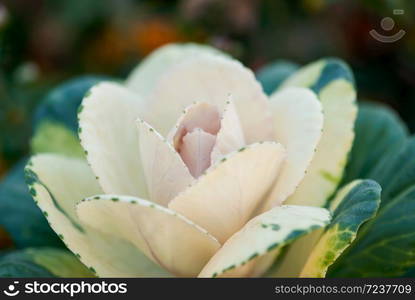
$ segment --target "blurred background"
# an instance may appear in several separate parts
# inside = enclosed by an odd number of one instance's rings
[[[230,53],[255,70],[270,62],[283,59],[302,64],[327,56],[335,56],[346,60],[352,67],[355,74],[360,99],[370,99],[385,103],[395,108],[413,132],[415,128],[415,1],[407,0],[208,0],[81,0],[12,0],[0,2],[0,177],[16,160],[28,153],[28,143],[31,133],[31,117],[34,107],[51,88],[66,79],[83,74],[101,74],[123,77],[145,56],[154,49],[166,43],[190,41],[211,44]],[[374,39],[369,33],[373,29],[387,37],[403,30],[407,33],[400,40],[393,43],[382,43]]]

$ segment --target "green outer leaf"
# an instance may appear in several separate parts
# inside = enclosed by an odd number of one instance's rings
[[[0,277],[94,277],[93,275],[73,254],[66,250],[54,248],[45,247],[41,248],[28,248],[24,250],[13,251],[6,254],[0,258]]]
[[[310,64],[302,68],[291,76],[281,85],[280,89],[293,86],[306,87],[312,89],[318,96],[323,106],[324,118],[324,122],[323,133],[316,152],[304,178],[293,195],[285,202],[287,204],[325,206],[328,200],[333,194],[341,180],[343,175],[349,153],[353,143],[354,135],[354,125],[357,109],[355,102],[356,98],[356,94],[353,75],[349,67],[343,61],[332,58],[326,58]]]
[[[26,163],[26,159],[24,159],[16,165],[3,180],[0,184],[0,224],[12,238],[14,246],[18,248],[46,246],[63,247],[62,242],[49,226],[46,220],[41,212],[34,202],[30,194],[24,179],[24,167]]]
[[[58,86],[49,93],[47,95],[42,102],[36,112],[34,118],[34,123],[35,131],[44,120],[49,120],[61,123],[66,127],[76,133],[78,127],[77,116],[77,110],[84,96],[92,86],[106,79],[106,77],[92,76],[82,76],[67,81]]]
[[[45,268],[34,263],[28,260],[24,257],[6,255],[0,259],[0,278],[24,278],[43,277],[47,278],[48,277],[54,277],[54,275]]]
[[[355,87],[355,81],[351,68],[343,61],[336,58],[325,58],[305,66],[295,73],[284,82],[283,81],[282,87],[291,86],[307,87],[313,90],[317,94],[318,94],[333,81],[340,80],[344,80],[349,82]]]
[[[366,178],[373,172],[377,165],[382,165],[389,160],[389,158],[395,156],[397,151],[402,147],[405,142],[408,135],[408,131],[405,125],[398,117],[395,112],[385,106],[367,102],[359,104],[359,111],[355,126],[356,137],[345,172],[343,180],[343,185],[357,178]]]
[[[279,60],[272,63],[266,65],[257,71],[256,75],[257,79],[261,84],[264,90],[264,92],[268,95],[272,94],[281,84],[284,80],[294,73],[300,66],[289,61]]]
[[[377,217],[366,224],[354,242],[342,255],[330,270],[329,275],[336,277],[383,277],[402,276],[410,267],[415,265],[415,219],[415,137],[410,137],[400,151],[392,157],[378,165],[368,176],[381,184],[383,190],[382,195],[382,200]]]
[[[25,250],[28,255],[32,258],[34,262],[50,271],[50,272],[59,277],[95,277],[93,273],[84,265],[70,252],[65,250],[53,248],[30,248]]]
[[[320,94],[320,92],[332,82],[336,80],[345,80],[349,82],[354,86],[355,86],[354,76],[350,68],[346,63],[339,59],[333,58],[328,58],[324,60],[325,64],[317,81],[314,82],[310,87],[316,94]]]
[[[379,206],[381,194],[381,187],[375,182],[371,180],[355,180],[347,185],[338,192],[330,208],[333,213],[333,217],[332,221],[323,234],[313,250],[301,273],[301,277],[324,277],[328,269],[340,255],[354,240],[361,225],[368,220],[374,217]]]
[[[104,79],[103,77],[83,76],[63,83],[49,93],[36,111],[34,118],[35,135],[32,145],[35,152],[57,152],[76,156],[80,155],[80,150],[77,145],[75,133],[77,129],[77,113],[78,107],[89,88]],[[50,228],[41,212],[34,203],[25,183],[23,172],[26,158],[14,167],[0,184],[0,224],[11,236],[14,244],[17,248],[45,246],[53,246],[62,247],[63,245],[60,240]],[[73,137],[68,133],[72,131]]]
[[[320,206],[325,207],[330,198],[336,190],[341,180],[354,137],[354,125],[357,109],[355,102],[356,96],[353,75],[349,67],[343,62],[337,59],[327,58],[310,64],[302,68],[291,76],[281,85],[280,89],[293,86],[310,88],[316,93],[322,104],[324,117],[323,133],[312,161],[302,181],[294,193],[283,203],[288,204]],[[297,277],[300,272],[319,236],[315,232],[300,239],[288,248],[284,256],[276,262],[275,268],[279,269],[282,276]]]
[[[406,273],[401,277],[410,278],[415,278],[415,267],[412,268]]]
[[[69,156],[80,157],[84,157],[84,151],[80,144],[77,135],[59,123],[53,121],[45,120],[40,123],[34,136],[31,141],[31,146],[33,154],[48,152],[56,153]]]

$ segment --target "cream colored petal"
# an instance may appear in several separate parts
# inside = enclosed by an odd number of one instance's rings
[[[178,119],[175,126],[171,129],[167,137],[168,140],[175,148],[177,150],[181,147],[181,143],[183,136],[197,128],[203,129],[204,131],[213,135],[217,134],[221,126],[220,113],[216,106],[208,103],[202,102],[194,102],[183,110],[181,115]]]
[[[201,55],[190,59],[172,68],[163,75],[150,97],[150,115],[154,117],[149,121],[162,135],[166,135],[174,125],[182,110],[194,101],[207,102],[218,106],[222,110],[229,95],[232,95],[242,126],[247,143],[251,143],[266,140],[272,140],[273,134],[272,127],[270,126],[271,116],[268,105],[267,98],[263,92],[261,87],[250,70],[244,67],[237,61],[219,56],[211,55]]]
[[[141,120],[137,122],[140,143],[137,149],[137,155],[140,155],[146,180],[149,196],[152,201],[164,206],[180,192],[192,183],[194,179],[179,155],[172,146],[158,133],[149,125]]]
[[[87,155],[87,159],[102,188],[105,193],[125,194],[143,197],[147,196],[146,184],[139,155],[139,142],[135,122],[144,110],[142,99],[117,83],[104,82],[94,86],[83,100],[79,115],[79,137]]]
[[[250,219],[253,212],[261,202],[277,176],[285,154],[284,148],[280,144],[273,142],[265,142],[248,146],[230,154],[208,169],[194,184],[179,195],[169,203],[169,208],[178,212],[205,228],[222,243],[230,236],[241,228]]]
[[[215,48],[205,45],[201,45],[189,43],[184,44],[170,44],[160,47],[143,60],[130,74],[126,81],[126,86],[143,96],[147,96],[151,92],[158,81],[165,71],[191,57],[196,57],[200,55],[207,54],[225,56],[227,55]]]
[[[222,115],[220,125],[220,129],[217,134],[216,141],[215,145],[212,151],[211,158],[212,164],[216,162],[222,158],[229,153],[241,148],[246,144],[243,132],[240,121],[238,116],[232,99],[229,99],[226,103]]]
[[[295,206],[280,206],[272,209],[256,217],[250,221],[239,231],[229,238],[219,251],[215,254],[201,272],[198,277],[245,277],[256,275],[255,272],[258,267],[257,263],[269,253],[277,254],[280,249],[298,238],[308,233],[324,226],[328,224],[330,220],[330,214],[327,209],[313,207]],[[265,263],[269,265],[269,261]]]
[[[212,151],[211,158],[211,163],[214,163],[225,155],[242,147],[246,144],[240,122],[231,96],[227,98],[229,99],[225,101],[223,110],[220,112],[217,106],[203,102],[196,102],[185,108],[175,125],[168,135],[168,140],[179,150],[181,140],[186,133],[191,131],[196,128],[201,128],[206,132],[216,136],[215,146]]]
[[[199,128],[195,128],[192,132],[187,133],[183,138],[182,145],[180,149],[180,154],[183,160],[189,169],[191,174],[196,178],[197,178],[210,166],[211,162],[210,155],[215,144],[216,137],[214,135],[210,134]]]
[[[108,235],[95,230],[80,221],[75,213],[75,203],[86,197],[102,192],[92,172],[86,162],[82,159],[70,158],[54,154],[42,154],[32,157],[25,170],[28,186],[37,204],[44,214],[54,231],[58,234],[69,249],[88,267],[99,276],[104,277],[160,277],[169,276],[169,274],[149,259],[133,245],[119,237]]]
[[[152,202],[129,196],[101,195],[89,198],[77,205],[77,212],[80,219],[94,228],[115,236],[121,236],[133,244],[154,261],[175,275],[188,277],[197,275],[213,254],[219,249],[220,243],[206,231],[193,223],[186,218],[173,211]],[[115,252],[118,245],[113,245]]]
[[[293,193],[305,175],[307,169],[311,162],[322,134],[323,122],[323,116],[322,107],[317,97],[311,90],[304,88],[288,88],[274,93],[270,98],[270,103],[274,118],[274,127],[276,135],[276,141],[280,142],[286,148],[287,156],[279,177],[265,207],[266,210],[274,206],[280,205],[284,201]]]

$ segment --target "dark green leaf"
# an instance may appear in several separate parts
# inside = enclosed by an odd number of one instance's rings
[[[66,250],[53,248],[31,248],[10,252],[4,255],[0,259],[0,277],[94,277],[92,273],[70,252]]]
[[[324,66],[317,81],[313,83],[310,87],[317,95],[331,82],[338,79],[343,79],[355,85],[354,76],[349,66],[343,61],[339,59],[335,58],[326,58]]]
[[[29,261],[23,259],[15,258],[13,259],[4,259],[0,260],[0,278],[14,278],[21,277],[19,278],[41,277],[55,277],[44,268]]]
[[[261,68],[256,74],[257,80],[261,83],[265,93],[269,95],[273,93],[280,85],[283,81],[291,75],[297,70],[299,69],[299,65],[288,61],[280,60],[273,63],[267,65]]]
[[[355,126],[356,136],[350,156],[349,162],[346,168],[345,174],[342,182],[347,183],[358,178],[367,178],[372,173],[374,168],[387,162],[389,157],[393,157],[406,141],[407,134],[407,129],[403,123],[395,113],[387,107],[371,103],[364,103],[359,105],[359,111]]]
[[[35,129],[39,126],[41,122],[45,120],[54,121],[61,123],[76,133],[78,127],[77,116],[77,110],[84,96],[91,87],[96,84],[105,79],[104,77],[86,76],[82,76],[65,82],[54,89],[45,97],[35,114],[34,121]]]
[[[381,195],[381,187],[375,182],[371,180],[355,180],[339,190],[333,202],[332,200],[330,209],[333,213],[333,218],[330,224],[325,230],[312,252],[302,272],[302,277],[325,277],[327,270],[354,240],[362,224],[375,216],[380,203]]]
[[[22,248],[32,246],[52,246],[63,247],[62,242],[49,226],[46,220],[40,210],[34,202],[27,188],[24,178],[24,168],[27,161],[25,158],[13,168],[0,184],[0,224],[11,237],[14,245],[18,248]]]
[[[406,273],[401,277],[410,278],[415,278],[415,267],[412,268]]]
[[[366,177],[377,181],[382,187],[382,199],[378,214],[376,218],[366,223],[351,246],[347,249],[332,267],[329,274],[336,277],[385,277],[404,276],[415,263],[415,137],[405,138],[406,130],[400,125],[395,116],[391,115],[389,117],[369,118],[361,119],[361,123],[366,122],[365,126],[357,126],[357,141],[372,141],[368,147],[377,152],[379,148],[384,149],[374,158],[369,148],[362,152],[362,158],[357,151],[353,152],[350,164],[360,165],[367,167],[353,168],[353,174],[365,173]],[[382,115],[391,114],[382,108],[371,107],[371,115],[378,113]],[[357,163],[352,161],[357,157],[363,162]],[[365,158],[371,161],[373,165],[365,164]]]

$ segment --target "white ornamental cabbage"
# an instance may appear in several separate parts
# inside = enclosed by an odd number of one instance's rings
[[[204,46],[187,44],[166,46],[156,51],[140,64],[124,83],[104,82],[93,87],[85,97],[79,110],[79,137],[86,154],[86,160],[67,157],[55,154],[41,154],[33,157],[27,167],[28,181],[32,194],[54,230],[83,263],[101,277],[174,276],[199,277],[233,276],[262,276],[270,267],[282,248],[298,238],[329,224],[330,212],[316,204],[315,193],[321,193],[320,187],[311,184],[323,179],[314,177],[303,179],[308,170],[318,169],[321,164],[340,176],[353,139],[353,124],[356,111],[347,86],[340,83],[334,87],[339,96],[333,98],[333,88],[318,97],[311,89],[291,86],[306,86],[307,80],[316,80],[318,65],[286,82],[282,89],[267,97],[251,71],[237,61],[214,49]],[[350,97],[347,106],[337,105],[339,115],[335,118],[333,112],[323,117],[322,103],[329,98],[341,99]],[[323,187],[323,192],[332,193],[336,183]],[[295,195],[298,187],[302,192],[302,199]]]

